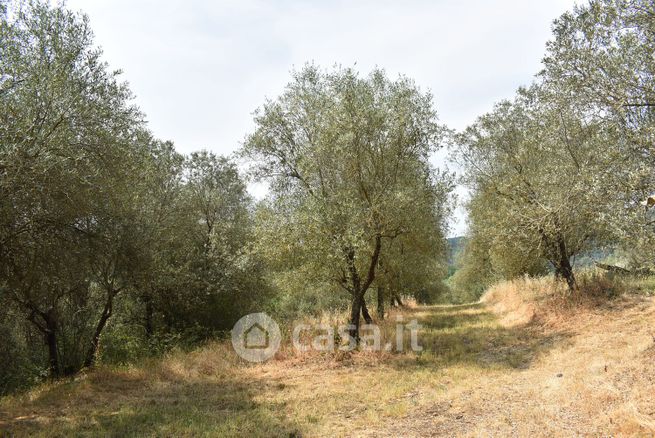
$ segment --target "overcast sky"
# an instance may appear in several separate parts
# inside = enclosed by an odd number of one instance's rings
[[[97,39],[111,67],[122,69],[136,96],[136,102],[146,114],[151,129],[157,137],[173,141],[180,152],[186,153],[204,148],[223,154],[229,154],[237,149],[246,134],[253,129],[252,112],[268,97],[276,97],[288,81],[290,69],[312,61],[327,68],[333,65],[354,66],[364,74],[376,66],[383,67],[392,78],[401,73],[414,79],[421,88],[432,91],[441,121],[453,128],[462,129],[499,100],[511,97],[518,86],[528,84],[539,69],[553,19],[572,7],[574,0],[478,0],[394,1],[244,0],[240,1],[104,0],[67,0],[71,9],[82,10],[89,15]],[[452,226],[451,235],[462,234],[466,227],[461,208]],[[433,159],[438,166],[445,159],[442,152]]]

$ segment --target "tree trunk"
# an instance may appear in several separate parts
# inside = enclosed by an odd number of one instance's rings
[[[365,298],[362,299],[361,312],[362,316],[367,324],[372,324],[373,320],[370,314],[366,305]]]
[[[145,334],[147,339],[151,339],[153,334],[153,310],[152,297],[149,292],[144,296],[145,304]]]
[[[48,347],[49,367],[49,374],[51,378],[56,378],[60,376],[61,372],[58,353],[57,334],[57,319],[53,309],[52,309],[47,312],[42,314],[45,324],[45,328],[44,332],[45,336],[45,341]]]
[[[359,293],[355,293],[352,300],[351,307],[351,314],[350,321],[351,327],[349,331],[350,336],[354,339],[357,345],[359,345],[360,338],[359,334],[360,320],[361,304],[363,300]]]
[[[612,273],[625,274],[632,274],[633,272],[625,268],[618,266],[600,263],[596,262],[595,264],[597,267]]]
[[[558,243],[559,255],[560,256],[558,269],[559,273],[566,281],[570,291],[573,292],[577,290],[577,284],[574,276],[573,269],[571,265],[564,241],[560,239]]]
[[[362,281],[355,262],[355,252],[353,248],[345,248],[345,256],[350,276],[352,299],[350,323],[351,324],[350,335],[356,342],[359,346],[360,337],[359,333],[360,321],[360,314],[365,306],[364,300],[365,294],[375,278],[375,273],[378,263],[381,250],[382,236],[379,234],[375,236],[375,244],[366,276]],[[368,314],[367,308],[365,313]]]
[[[83,367],[91,367],[95,364],[98,354],[100,337],[105,327],[107,322],[111,316],[113,311],[113,300],[118,291],[109,291],[106,302],[92,338],[91,343],[84,360]]]
[[[384,287],[382,286],[378,286],[377,291],[377,314],[379,319],[382,320],[384,319]]]
[[[561,275],[565,280],[567,284],[570,291],[573,292],[577,290],[577,283],[574,275],[573,270],[567,257],[560,262],[560,271]]]

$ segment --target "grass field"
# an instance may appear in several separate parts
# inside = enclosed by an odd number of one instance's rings
[[[274,360],[255,366],[238,361],[228,344],[213,343],[189,354],[177,353],[129,368],[101,368],[73,380],[51,383],[20,396],[0,400],[0,435],[17,436],[363,436],[519,435],[523,436],[622,435],[655,433],[655,303],[652,297],[628,295],[600,305],[559,306],[552,300],[524,299],[524,289],[539,289],[526,281],[499,286],[484,302],[459,306],[414,307],[404,310],[405,319],[416,317],[423,326],[419,338],[423,353],[358,353],[337,355],[295,355],[284,349]]]

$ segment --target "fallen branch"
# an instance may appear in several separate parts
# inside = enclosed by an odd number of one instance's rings
[[[596,262],[595,264],[597,267],[607,271],[610,272],[618,273],[623,274],[630,274],[633,273],[629,270],[625,268],[618,266],[614,265],[610,265]]]

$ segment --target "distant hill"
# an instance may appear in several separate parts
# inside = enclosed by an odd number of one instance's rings
[[[448,263],[449,267],[454,267],[456,262],[459,255],[463,250],[465,246],[466,242],[466,236],[458,236],[454,237],[446,238],[449,246],[448,255]]]
[[[600,247],[583,252],[579,254],[572,260],[575,268],[583,268],[595,266],[595,262],[603,261],[604,262],[610,261],[612,263],[616,263],[617,253],[615,248],[609,247]],[[448,264],[450,273],[452,274],[456,268],[458,257],[464,249],[466,242],[466,236],[458,236],[447,238],[449,248],[448,251]]]
[[[582,268],[593,267],[596,262],[600,262],[623,265],[622,260],[618,256],[616,248],[608,247],[599,247],[594,249],[582,252],[573,259],[574,268]]]

